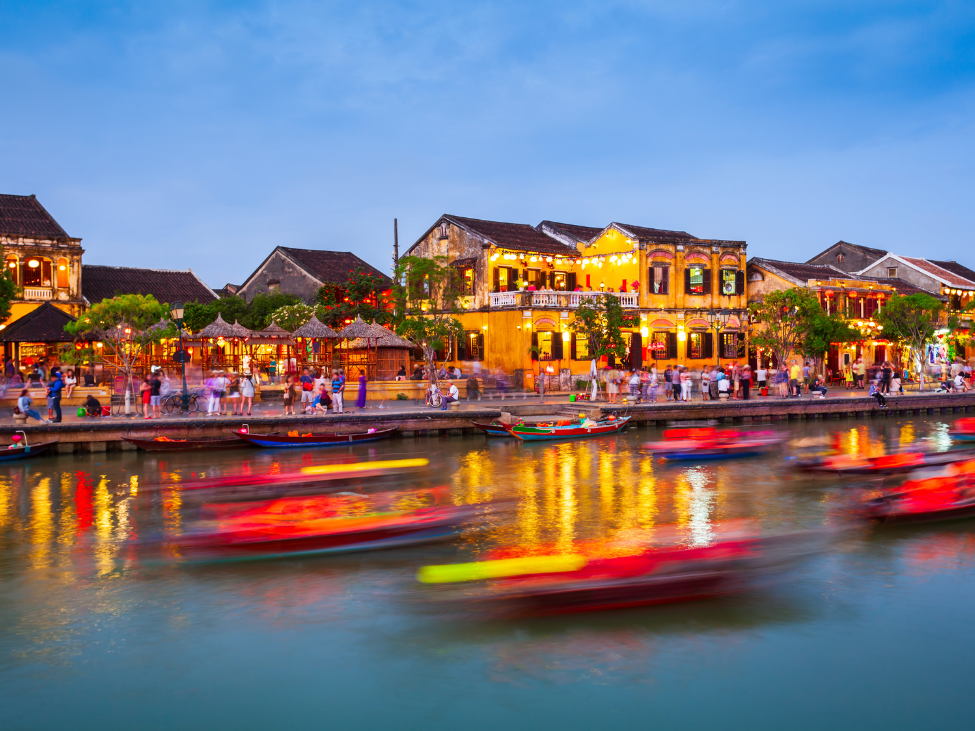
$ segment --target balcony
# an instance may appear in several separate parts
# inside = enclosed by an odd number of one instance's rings
[[[518,291],[489,293],[490,308],[515,308],[522,307],[566,309],[573,309],[578,307],[582,301],[599,297],[604,293],[598,292]],[[639,295],[635,293],[617,293],[609,292],[610,295],[616,297],[624,308],[639,308]]]
[[[26,287],[23,290],[23,296],[24,300],[48,300],[53,299],[53,290],[50,288]]]

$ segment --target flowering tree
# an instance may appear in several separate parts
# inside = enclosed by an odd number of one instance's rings
[[[798,286],[790,289],[770,292],[764,295],[762,301],[750,304],[751,317],[754,324],[751,334],[751,342],[758,347],[772,352],[780,366],[786,361],[791,354],[800,352],[811,327],[822,311],[817,297],[809,290]],[[819,347],[810,340],[810,346]]]
[[[135,369],[151,344],[175,332],[174,326],[167,329],[153,326],[168,315],[168,308],[150,295],[127,294],[103,300],[90,307],[83,316],[76,321],[65,325],[65,330],[72,335],[86,337],[101,344],[99,358],[125,375],[126,414],[129,412],[132,382]]]
[[[384,326],[392,321],[391,304],[391,293],[386,279],[361,269],[350,270],[346,283],[340,287],[333,285],[323,285],[318,292],[315,313],[320,321],[336,329],[340,329],[349,321],[354,321],[357,316],[368,322],[374,321]]]
[[[281,307],[271,313],[271,320],[284,329],[290,332],[293,332],[308,322],[315,313],[315,309],[308,305],[299,303]]]

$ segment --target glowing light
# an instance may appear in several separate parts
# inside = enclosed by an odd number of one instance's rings
[[[687,336],[685,331],[682,329],[680,329],[677,334],[679,342],[680,341],[686,341]]]
[[[64,264],[58,266],[60,271],[64,271],[67,269],[66,265],[62,265]]]
[[[531,262],[534,263],[538,261],[538,257],[533,255],[530,259]]]
[[[16,268],[16,262],[11,261],[8,266],[12,269]]]
[[[349,464],[339,464],[305,467],[301,469],[302,473],[319,475],[337,473],[370,471],[380,469],[396,469],[422,467],[429,465],[429,460],[425,458],[414,458],[410,459],[364,462]]]
[[[570,342],[571,338],[571,334],[569,331],[565,330],[566,331],[562,331],[562,338],[563,342]]]
[[[32,259],[28,261],[28,266],[32,268],[35,268],[39,266],[39,261],[35,259]]]
[[[418,571],[417,578],[421,583],[448,583],[472,581],[521,575],[567,572],[579,570],[587,564],[587,558],[577,555],[561,555],[507,559],[459,564],[424,566]]]
[[[649,328],[645,326],[641,328],[641,334],[642,338],[648,338],[649,334]]]

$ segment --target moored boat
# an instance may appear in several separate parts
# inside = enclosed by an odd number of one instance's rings
[[[949,435],[953,440],[962,441],[975,441],[975,418],[967,417],[956,421],[948,431]]]
[[[580,438],[617,433],[623,430],[632,417],[627,416],[622,418],[612,417],[603,421],[595,422],[588,420],[572,423],[568,425],[556,425],[546,426],[521,424],[513,426],[509,431],[511,435],[523,441],[545,441]]]
[[[399,427],[378,430],[374,429],[364,432],[343,434],[333,433],[300,433],[296,430],[285,434],[278,433],[264,434],[259,434],[235,432],[236,437],[256,446],[270,448],[292,448],[336,446],[375,441],[389,438]]]
[[[488,436],[492,436],[507,437],[511,436],[510,430],[513,425],[507,425],[497,421],[488,423],[472,421],[471,424]]]
[[[13,461],[25,459],[32,457],[41,456],[50,452],[53,446],[59,443],[57,439],[46,442],[35,443],[31,445],[27,443],[25,432],[19,432],[15,437],[15,443],[6,448],[0,449],[0,462]],[[22,444],[16,442],[23,434]]]
[[[808,472],[827,473],[842,475],[873,475],[900,474],[924,468],[937,467],[975,459],[975,449],[966,449],[938,452],[910,451],[878,456],[869,456],[841,454],[810,458],[798,458],[794,463],[797,469]]]
[[[250,448],[252,445],[235,437],[222,437],[195,439],[173,439],[166,437],[157,437],[152,439],[131,437],[121,437],[127,442],[144,451],[159,452],[202,451],[240,449]]]

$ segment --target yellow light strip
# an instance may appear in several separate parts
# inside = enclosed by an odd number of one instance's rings
[[[307,474],[325,474],[365,472],[380,469],[391,469],[428,466],[429,462],[426,458],[368,462],[328,465],[301,468],[301,472]]]
[[[509,577],[518,575],[568,572],[580,569],[586,565],[588,559],[579,555],[565,555],[563,556],[539,556],[457,564],[424,566],[417,572],[417,579],[423,583],[450,583]]]

